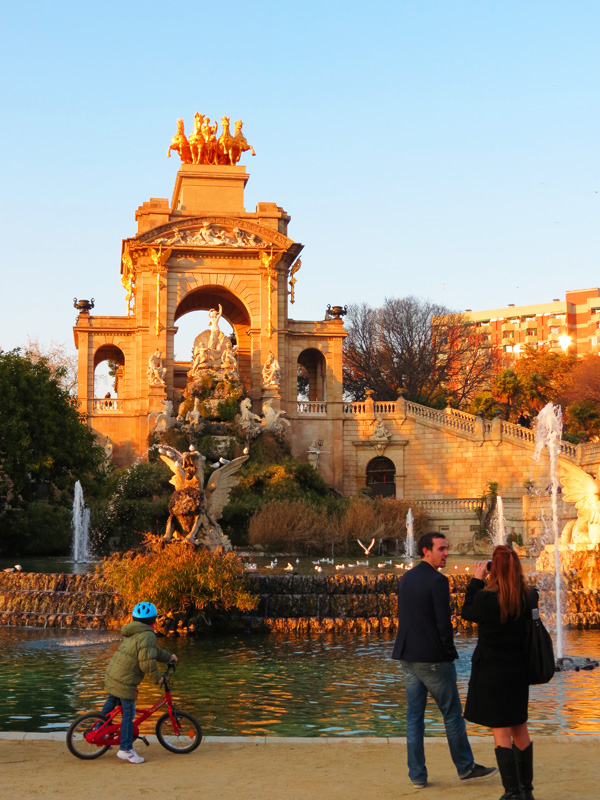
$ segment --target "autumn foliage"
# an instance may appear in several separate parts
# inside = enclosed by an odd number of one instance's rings
[[[190,614],[196,611],[246,611],[254,608],[259,600],[246,588],[246,577],[242,561],[234,553],[213,553],[207,550],[195,548],[183,540],[165,544],[158,536],[146,535],[144,551],[130,551],[123,554],[116,553],[107,558],[98,569],[104,583],[123,597],[126,603],[131,607],[142,600],[154,603],[161,614]]]

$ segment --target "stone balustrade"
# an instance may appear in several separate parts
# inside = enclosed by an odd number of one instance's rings
[[[98,414],[109,413],[123,413],[123,401],[116,398],[95,398],[93,401],[93,411]]]
[[[297,413],[304,415],[327,415],[327,402],[311,401],[299,401],[297,404]]]

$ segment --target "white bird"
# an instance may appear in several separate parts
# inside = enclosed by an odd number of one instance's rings
[[[296,560],[297,565],[298,564],[300,563],[300,559],[298,557]]]
[[[360,546],[363,550],[366,556],[369,557],[370,553],[371,550],[375,543],[375,538],[372,538],[370,545],[367,547],[362,543],[360,539],[357,539],[357,541]]]
[[[315,571],[320,572],[318,573],[322,572],[322,570],[323,568],[319,565],[317,565],[314,567]]]
[[[246,563],[245,565],[245,569],[248,571],[257,571],[257,567],[256,563]]]
[[[220,456],[219,461],[221,465],[225,465],[231,463],[231,461],[226,459]]]
[[[345,569],[345,565],[343,564],[338,564],[340,565],[336,565],[335,568],[337,570],[341,570]]]
[[[288,562],[287,566],[283,569],[286,571],[293,571],[294,569],[293,565],[292,564]]]
[[[245,447],[243,451],[243,455],[248,455],[249,453],[249,448],[247,447]]]

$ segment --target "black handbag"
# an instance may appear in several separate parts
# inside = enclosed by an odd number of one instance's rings
[[[528,681],[530,685],[544,684],[549,682],[554,675],[556,668],[552,640],[550,635],[540,619],[537,597],[537,593],[532,592],[529,598],[530,617],[527,621],[527,629],[525,643],[525,649],[528,671]]]

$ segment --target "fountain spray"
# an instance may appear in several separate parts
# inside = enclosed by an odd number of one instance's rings
[[[81,483],[77,481],[74,489],[73,512],[72,517],[73,539],[73,561],[76,563],[87,563],[90,557],[89,550],[89,533],[90,513],[89,509],[85,507]]]
[[[548,451],[550,465],[551,487],[552,532],[554,540],[554,561],[555,583],[557,655],[559,662],[563,657],[562,616],[561,599],[561,572],[559,546],[558,497],[559,482],[557,470],[563,428],[561,407],[549,402],[538,414],[536,429],[536,445],[534,455],[534,460],[539,462],[544,446]]]
[[[414,518],[411,507],[409,509],[406,518],[406,528],[407,532],[405,548],[405,556],[408,558],[416,558],[417,554],[414,533]]]

